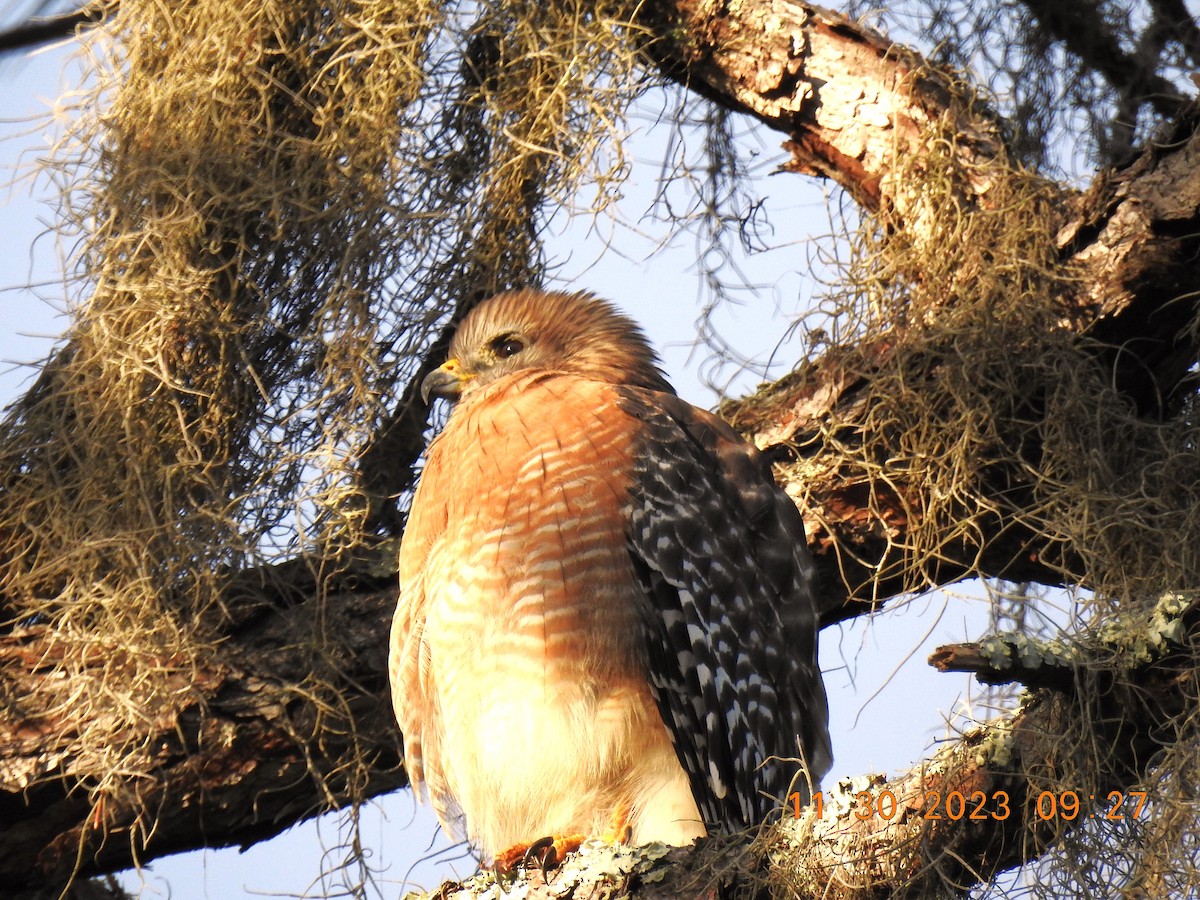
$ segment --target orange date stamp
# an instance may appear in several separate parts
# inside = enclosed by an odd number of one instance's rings
[[[1112,790],[1098,800],[1095,794],[1082,795],[1072,789],[1058,792],[1044,791],[1037,795],[1033,810],[1037,818],[1043,821],[1055,820],[1072,821],[1080,818],[1116,821],[1139,818],[1145,809],[1148,792]],[[981,790],[971,792],[951,791],[944,794],[934,790],[928,790],[916,812],[925,820],[1003,821],[1013,814],[1009,794],[1001,789],[989,794]],[[889,821],[897,817],[906,808],[892,791],[886,789],[879,791],[861,791],[854,794],[853,816],[860,820],[875,818]],[[816,791],[808,804],[817,818],[824,818],[826,811],[825,792]],[[802,815],[801,794],[792,792],[787,798],[797,819]]]

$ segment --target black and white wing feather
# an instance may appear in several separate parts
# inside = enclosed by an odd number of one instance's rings
[[[647,652],[652,689],[699,808],[710,829],[734,831],[758,825],[780,806],[790,790],[808,791],[805,778],[792,785],[802,757],[814,785],[828,769],[832,758],[827,726],[827,702],[816,658],[818,623],[814,566],[807,551],[803,523],[793,503],[775,483],[766,460],[723,421],[673,395],[636,388],[622,388],[623,407],[644,424],[634,451],[633,483],[630,492],[628,546],[645,595],[641,610],[648,636]]]

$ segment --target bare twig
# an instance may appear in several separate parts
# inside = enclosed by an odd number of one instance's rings
[[[80,27],[96,25],[102,20],[103,14],[99,6],[89,4],[63,15],[45,18],[32,19],[22,25],[0,32],[0,53],[6,53],[29,50],[47,43],[72,36]]]

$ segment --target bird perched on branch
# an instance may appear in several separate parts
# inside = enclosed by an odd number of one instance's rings
[[[447,361],[424,380],[422,394],[458,400],[447,424],[433,442],[411,508],[400,555],[400,598],[391,635],[390,680],[411,782],[427,790],[444,827],[469,838],[487,859],[550,837],[571,848],[584,836],[684,845],[711,829],[734,831],[758,825],[795,790],[817,782],[831,764],[825,693],[816,661],[817,619],[813,570],[800,517],[760,454],[720,419],[677,398],[639,327],[607,303],[588,295],[519,290],[495,296],[476,307],[458,327]]]

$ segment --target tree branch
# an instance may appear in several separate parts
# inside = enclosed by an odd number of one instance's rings
[[[1193,65],[1200,66],[1200,28],[1182,0],[1150,0],[1150,5],[1156,15],[1184,49]]]
[[[103,12],[98,5],[88,4],[70,13],[43,19],[35,19],[11,29],[0,31],[0,54],[16,51],[24,51],[43,44],[73,36],[80,27],[99,24],[103,18]]]
[[[885,208],[897,216],[896,227],[919,229],[920,221],[905,219],[914,200],[895,176],[899,163],[928,152],[930,125],[944,121],[959,139],[955,151],[963,167],[974,175],[962,188],[971,202],[986,195],[992,182],[986,164],[1005,150],[998,121],[964,85],[955,83],[916,54],[840,14],[812,4],[773,0],[738,5],[736,13],[714,16],[709,5],[699,0],[662,0],[647,6],[648,26],[655,36],[646,51],[668,77],[734,111],[748,114],[788,137],[785,147],[794,155],[789,170],[834,180],[869,212]]]
[[[178,703],[143,711],[143,731],[111,734],[111,746],[150,759],[156,780],[111,783],[109,758],[98,752],[79,753],[82,730],[104,726],[90,718],[94,707],[76,697],[89,686],[87,673],[58,678],[59,651],[47,629],[33,624],[0,636],[0,696],[7,710],[0,724],[0,881],[9,890],[66,884],[70,877],[127,868],[138,860],[187,849],[253,844],[318,813],[345,793],[349,779],[361,779],[369,797],[407,784],[386,683],[386,635],[395,601],[395,571],[373,580],[361,564],[356,589],[324,604],[303,560],[272,572],[248,573],[229,589],[238,617],[219,656],[202,662],[175,659],[158,661],[177,670]],[[147,661],[122,658],[121,648],[97,643],[92,660],[78,661],[98,673],[124,668],[133,675]],[[329,644],[315,652],[310,646],[313,616],[326,616]],[[313,684],[322,659],[336,663],[324,693]],[[147,822],[145,810],[170,809],[172,813]]]
[[[749,114],[787,135],[795,171],[831,177],[868,209],[879,210],[889,229],[935,254],[944,253],[945,234],[955,226],[929,211],[907,175],[949,143],[960,176],[944,215],[965,216],[992,203],[998,182],[1015,174],[1006,161],[998,124],[968,89],[936,74],[918,56],[824,8],[782,0],[739,5],[736,15],[712,16],[707,5],[690,0],[670,0],[651,7],[658,40],[648,50],[669,75],[731,109]],[[1197,358],[1197,342],[1191,328],[1194,261],[1200,250],[1200,178],[1196,175],[1200,149],[1195,116],[1182,119],[1173,137],[1149,149],[1125,170],[1101,176],[1086,196],[1059,196],[1058,262],[1063,272],[1079,273],[1064,301],[1068,327],[1094,347],[1096,361],[1144,416],[1174,416],[1189,391],[1188,371]],[[807,521],[830,598],[827,623],[850,616],[915,586],[903,551],[926,485],[910,484],[882,493],[833,470],[791,487],[818,495],[821,508],[807,510]],[[819,451],[831,422],[841,423],[837,439],[853,442],[865,416],[872,375],[845,367],[848,352],[884,370],[896,349],[887,338],[874,347],[838,348],[750,398],[723,406],[723,413],[778,461],[799,461]],[[924,586],[948,583],[972,573],[1056,585],[1081,576],[1070,560],[1045,559],[1039,537],[1007,516],[1023,499],[1011,490],[1021,477],[991,472],[995,509],[964,509],[963,518],[979,516],[980,540],[943,548],[936,564],[922,574]],[[814,477],[810,468],[784,466],[782,480]],[[948,295],[938,301],[953,310],[957,297]],[[923,310],[927,322],[939,313],[936,307]],[[1038,410],[1024,411],[1035,422]]]
[[[1099,3],[1094,0],[1021,0],[1043,29],[1083,61],[1086,67],[1101,74],[1119,95],[1138,103],[1148,103],[1162,117],[1169,119],[1179,116],[1188,101],[1171,82],[1156,73],[1153,62],[1125,52],[1111,30],[1107,28]]]

